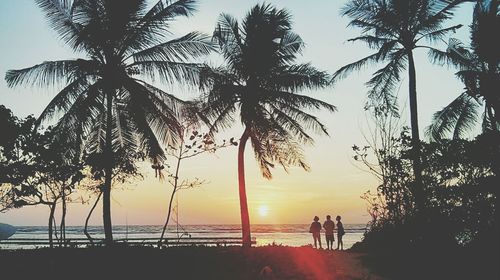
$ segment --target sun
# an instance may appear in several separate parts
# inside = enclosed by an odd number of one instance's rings
[[[260,216],[264,217],[268,215],[269,209],[267,206],[263,205],[259,207],[258,211]]]

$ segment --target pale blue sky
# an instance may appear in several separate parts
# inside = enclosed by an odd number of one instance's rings
[[[359,73],[355,73],[332,88],[310,93],[337,106],[339,111],[333,115],[322,112],[317,113],[326,124],[332,137],[319,137],[315,146],[306,148],[307,158],[313,168],[310,173],[292,169],[290,176],[279,170],[272,181],[266,181],[259,176],[250,151],[247,151],[247,176],[251,210],[266,201],[266,189],[275,188],[281,196],[273,200],[287,200],[291,208],[304,209],[294,205],[311,204],[311,210],[298,212],[295,218],[288,217],[275,220],[257,220],[257,222],[287,222],[291,223],[308,222],[312,216],[327,212],[345,214],[347,223],[368,221],[363,201],[359,197],[365,190],[374,188],[376,184],[370,175],[359,170],[353,161],[350,147],[354,144],[364,144],[362,128],[366,126],[366,117],[363,107],[366,97],[365,83],[376,68],[370,68]],[[46,60],[55,60],[78,57],[57,38],[46,22],[41,11],[32,0],[1,0],[0,6],[0,103],[10,108],[19,116],[38,115],[57,91],[51,89],[7,88],[3,76],[7,70],[28,67]],[[359,34],[360,30],[346,27],[349,19],[339,16],[339,9],[346,0],[276,0],[267,2],[280,7],[286,7],[293,16],[294,31],[300,35],[306,43],[305,55],[300,59],[332,73],[340,67],[363,57],[371,52],[364,46],[346,41]],[[211,157],[204,158],[189,165],[185,171],[188,176],[202,176],[212,183],[201,190],[185,192],[185,223],[238,223],[236,180],[236,150],[221,152],[217,158]],[[462,90],[463,86],[454,78],[452,69],[429,64],[425,50],[416,54],[417,72],[417,84],[420,127],[422,131],[430,122],[432,114],[447,104]],[[181,19],[173,24],[174,34],[178,36],[190,31],[196,30],[211,33],[221,11],[241,19],[252,6],[263,1],[241,0],[200,0],[198,12],[191,18]],[[123,223],[127,214],[130,223],[142,224],[161,223],[161,218],[143,219],[155,215],[151,209],[131,204],[125,194],[113,212],[115,223]],[[45,215],[31,209],[26,209],[0,214],[0,220],[16,224],[44,224]],[[453,36],[468,41],[468,25],[471,20],[472,5],[468,4],[458,10],[454,19],[448,25],[460,23],[466,25]],[[195,202],[204,199],[213,208],[227,204],[235,210],[221,218],[214,215],[203,215],[206,211]],[[405,106],[407,99],[407,82],[405,78],[400,89],[401,105]],[[69,223],[80,224],[85,210],[76,209]],[[175,93],[182,97],[194,96],[198,93],[183,90]],[[236,127],[223,135],[238,137],[241,131]],[[157,211],[164,213],[165,195],[158,203]],[[274,205],[269,205],[271,217]],[[145,183],[140,182],[136,185],[142,187]],[[147,185],[155,185],[146,179]],[[145,176],[151,177],[148,169]],[[218,164],[216,169],[208,168]],[[97,217],[94,223],[101,223]],[[316,200],[319,206],[314,208]]]

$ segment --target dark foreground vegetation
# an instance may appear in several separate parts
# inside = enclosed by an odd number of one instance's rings
[[[368,202],[368,210],[372,218],[362,242],[354,245],[352,251],[367,253],[363,263],[373,271],[390,279],[499,279],[500,248],[498,235],[495,200],[497,195],[499,183],[497,159],[500,155],[500,136],[497,132],[485,133],[472,140],[442,140],[438,143],[430,143],[422,142],[423,177],[425,200],[422,209],[416,209],[411,189],[414,183],[412,175],[411,140],[404,130],[400,135],[381,134],[386,141],[373,138],[373,144],[361,148],[354,145],[355,159],[363,164],[381,181],[375,193],[368,192],[362,197]],[[372,163],[366,151],[375,148],[376,159]],[[393,121],[383,117],[376,121],[381,124]]]
[[[266,246],[253,248],[231,247],[176,247],[162,250],[150,247],[119,247],[111,248],[63,249],[43,249],[10,251],[0,250],[0,262],[2,266],[2,277],[11,276],[17,279],[27,279],[44,275],[57,279],[77,277],[79,279],[108,276],[112,279],[156,279],[316,279],[383,279],[373,275],[361,265],[361,254],[357,253],[323,251],[307,247]]]
[[[366,267],[374,274],[380,275],[383,279],[500,279],[499,267],[498,266],[499,260],[497,250],[491,246],[488,248],[462,248],[450,246],[446,247],[440,246],[432,248],[427,246],[419,247],[415,246],[410,248],[402,248],[390,251],[391,250],[370,251],[372,252],[361,255],[362,265]],[[353,253],[362,248],[352,249]]]
[[[175,247],[161,250],[153,247],[128,247],[76,249],[70,248],[23,250],[10,251],[0,250],[0,262],[2,266],[2,277],[16,277],[16,279],[27,279],[44,275],[49,276],[53,279],[66,279],[70,277],[87,278],[99,276],[114,279],[150,279],[154,278],[171,279],[322,279],[481,279],[498,279],[498,260],[493,258],[493,250],[473,250],[453,248],[414,248],[410,251],[398,251],[379,253],[364,253],[359,251],[363,249],[359,245],[356,250],[344,251],[330,251],[318,250],[307,247],[266,246],[253,248],[231,247]]]

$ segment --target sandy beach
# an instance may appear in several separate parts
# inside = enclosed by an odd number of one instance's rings
[[[497,254],[491,250],[447,250],[400,252],[378,254],[373,252],[339,251],[316,250],[310,247],[268,246],[247,248],[237,247],[174,247],[163,249],[148,247],[120,247],[107,248],[84,248],[80,249],[68,248],[17,250],[0,250],[1,277],[15,277],[15,279],[30,279],[43,276],[52,279],[67,279],[71,277],[101,279],[179,279],[236,279],[240,280],[261,279],[334,280],[425,279],[498,279]]]
[[[153,279],[157,278],[180,279],[313,279],[319,280],[326,279],[384,279],[374,274],[367,268],[361,264],[362,253],[317,250],[309,247],[266,246],[247,249],[239,247],[179,247],[160,250],[155,248],[137,247],[107,249],[103,248],[81,249],[40,249],[30,250],[0,251],[0,261],[2,265],[2,276],[12,276],[18,279],[26,279],[43,275],[55,279],[77,276],[82,278],[86,277],[100,278],[105,275],[114,279]]]

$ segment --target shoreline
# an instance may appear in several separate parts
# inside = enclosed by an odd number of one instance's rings
[[[272,244],[288,246],[306,246],[313,243],[312,235],[307,232],[309,225],[304,224],[294,225],[273,225],[254,225],[252,228],[252,236],[256,241],[258,246],[264,246]],[[241,230],[239,225],[204,225],[200,226],[184,226],[177,234],[175,225],[168,228],[165,237],[174,240],[180,237],[186,238],[214,240],[223,239],[241,239]],[[161,234],[162,226],[132,226],[126,227],[114,226],[114,239],[135,239],[136,244],[140,240],[151,242],[158,240]],[[27,227],[18,227],[17,233],[9,238],[12,240],[20,238],[27,239],[36,239],[48,241],[48,234],[46,226],[39,227],[33,226]],[[347,234],[344,237],[344,248],[348,249],[355,243],[361,241],[365,231],[361,225],[346,225],[346,230]],[[84,242],[89,239],[84,234],[82,226],[72,227],[68,226],[66,229],[66,239],[73,243],[78,242]],[[101,227],[89,227],[89,233],[94,239],[104,238],[104,233]],[[325,237],[323,233],[321,237],[323,243],[325,241]]]

